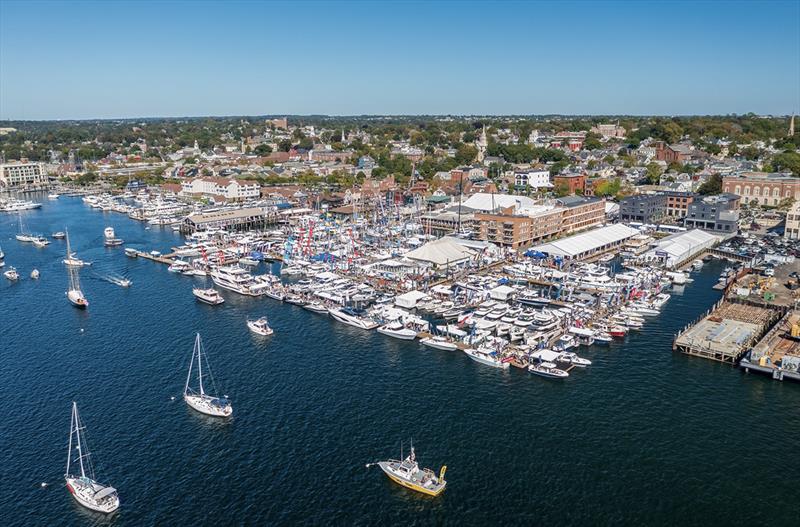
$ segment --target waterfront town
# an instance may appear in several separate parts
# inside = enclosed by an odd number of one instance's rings
[[[646,317],[658,315],[672,287],[686,287],[695,271],[714,258],[729,262],[715,285],[724,295],[702,320],[692,321],[674,338],[673,350],[769,375],[778,380],[800,380],[800,259],[800,157],[794,117],[747,116],[736,118],[633,119],[515,118],[479,117],[318,119],[287,117],[19,124],[1,129],[0,210],[20,216],[20,241],[47,244],[48,233],[23,233],[25,212],[41,205],[25,196],[81,196],[87,206],[181,233],[185,241],[166,254],[144,247],[126,247],[125,255],[168,265],[170,271],[192,276],[208,276],[219,289],[296,304],[349,325],[442,350],[461,350],[479,363],[499,368],[520,367],[543,377],[562,378],[592,363],[577,354],[581,346],[602,345],[641,329]],[[217,289],[195,289],[197,300],[213,304],[224,301]],[[277,274],[251,274],[261,261],[280,263]],[[10,268],[5,277],[19,280],[18,269]],[[264,320],[260,331],[273,331]]]

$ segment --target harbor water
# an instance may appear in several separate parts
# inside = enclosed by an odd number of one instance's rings
[[[63,197],[23,216],[30,231],[47,235],[68,227],[73,250],[94,264],[80,271],[81,286],[91,305],[83,312],[67,303],[63,239],[41,249],[13,240],[18,228],[16,215],[0,214],[0,246],[22,277],[16,284],[0,278],[0,397],[4,402],[0,515],[4,525],[319,525],[369,524],[524,525],[798,525],[800,468],[800,386],[745,374],[728,366],[672,353],[673,334],[708,309],[721,295],[711,289],[724,265],[709,263],[643,329],[614,344],[579,350],[594,364],[562,381],[546,380],[514,368],[503,371],[477,364],[462,353],[438,351],[347,326],[293,305],[223,292],[226,302],[216,308],[196,302],[190,291],[206,279],[171,274],[163,264],[125,257],[122,247],[103,248],[103,229],[111,225],[127,247],[167,252],[182,239],[169,228],[150,227],[119,214],[90,210],[80,199]],[[63,483],[72,400],[78,403],[99,481],[119,489],[121,510],[108,517],[86,511],[71,499]],[[189,409],[181,397],[196,331],[201,333],[219,390],[233,401],[234,415],[228,422],[207,418]],[[378,469],[365,464],[399,456],[412,437],[422,467],[447,466],[447,489],[437,499],[415,494],[389,481]],[[263,338],[248,332],[245,319],[267,315],[276,334]],[[128,290],[102,279],[112,274],[132,279]],[[39,281],[28,278],[34,267],[42,273]]]

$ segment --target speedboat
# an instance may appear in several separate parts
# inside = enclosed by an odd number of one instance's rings
[[[59,194],[55,193],[49,193],[47,197],[48,197],[49,200],[57,200],[60,196]]]
[[[30,277],[33,279],[37,279],[40,277],[40,273],[37,269],[33,269],[30,275]]]
[[[410,455],[402,461],[396,460],[389,460],[376,463],[392,481],[412,490],[432,496],[437,496],[446,488],[446,482],[444,478],[446,471],[446,466],[442,466],[438,478],[431,469],[420,469],[415,457],[415,452],[412,443]],[[401,448],[401,459],[402,457],[402,446]]]
[[[125,255],[130,257],[134,258],[138,257],[138,253],[135,249],[131,248],[126,248],[125,251]]]
[[[558,368],[555,363],[544,361],[539,363],[531,364],[528,368],[529,372],[543,377],[552,378],[565,378],[569,376],[569,373]]]
[[[336,320],[358,328],[368,330],[375,329],[379,324],[372,319],[360,316],[358,312],[350,308],[345,307],[340,309],[330,309],[329,314]]]
[[[42,248],[46,246],[51,242],[45,238],[41,236],[34,236],[34,238],[32,242],[34,246],[38,248]]]
[[[403,340],[412,340],[417,337],[417,333],[414,329],[407,328],[399,321],[394,321],[377,328],[377,332],[385,335]]]
[[[462,350],[473,360],[482,364],[502,369],[507,369],[510,367],[510,363],[499,359],[496,352],[484,350],[479,348],[477,349],[467,348]]]
[[[168,272],[179,273],[183,273],[191,269],[192,269],[191,264],[185,261],[181,260],[175,260],[168,268]]]
[[[449,341],[445,338],[441,336],[432,336],[420,340],[421,344],[427,347],[445,351],[453,351],[458,349],[458,346],[454,343]]]
[[[217,305],[223,303],[224,299],[218,291],[213,288],[204,289],[200,288],[193,288],[193,295],[200,301],[207,304],[212,305]]]
[[[266,317],[262,317],[256,320],[248,320],[247,323],[248,328],[253,332],[259,335],[266,336],[272,335],[275,331],[268,325],[268,321]]]
[[[66,235],[64,232],[60,231],[59,231],[52,234],[51,237],[55,239],[64,239]]]
[[[577,367],[585,367],[591,365],[592,363],[590,360],[580,357],[573,352],[563,352],[559,355],[557,360],[561,362],[565,362],[573,365]]]
[[[110,513],[116,511],[120,504],[117,490],[111,486],[98,483],[95,479],[93,463],[87,461],[90,455],[83,431],[85,427],[80,419],[75,401],[73,401],[67,465],[67,470],[64,476],[67,489],[75,500],[81,505],[91,510],[103,513]],[[80,467],[80,475],[71,473],[74,464]],[[73,459],[73,448],[75,455]]]
[[[4,277],[11,281],[16,281],[19,279],[19,275],[15,268],[11,267],[3,273]]]

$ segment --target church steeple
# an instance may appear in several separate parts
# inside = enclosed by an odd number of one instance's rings
[[[478,154],[477,158],[478,162],[482,162],[485,158],[488,142],[486,132],[486,128],[485,123],[482,128],[482,131],[477,143]]]
[[[788,137],[792,137],[794,136],[795,126],[795,116],[793,113],[790,119],[790,121],[788,135]]]

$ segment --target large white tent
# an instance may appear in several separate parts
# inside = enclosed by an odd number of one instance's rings
[[[720,238],[717,236],[699,229],[695,229],[689,231],[673,234],[658,241],[654,248],[645,253],[645,259],[662,261],[668,267],[674,267],[684,262],[692,256],[696,255],[704,249],[710,248],[719,242]]]
[[[447,238],[441,239],[429,242],[420,247],[409,252],[404,255],[408,259],[425,263],[435,267],[443,267],[463,264],[470,260],[476,253],[476,251],[463,246],[451,239]]]
[[[638,234],[638,230],[622,224],[615,224],[597,228],[589,231],[533,247],[534,250],[567,259],[580,259],[619,246],[626,240]]]

